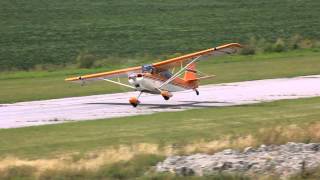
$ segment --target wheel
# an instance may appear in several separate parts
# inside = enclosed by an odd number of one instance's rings
[[[129,103],[134,107],[137,107],[140,102],[136,97],[132,97],[129,99]]]
[[[199,95],[199,92],[196,88],[195,93],[196,91],[196,95]]]
[[[130,104],[134,107],[137,107],[139,105],[136,103],[132,103]]]
[[[171,99],[169,98],[172,97],[172,93],[171,93],[167,91],[161,91],[161,93],[162,97],[166,100],[167,100]]]

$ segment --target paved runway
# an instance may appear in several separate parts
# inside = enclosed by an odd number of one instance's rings
[[[272,79],[221,84],[200,86],[199,90],[201,95],[196,96],[195,92],[191,91],[179,92],[173,93],[173,97],[169,101],[165,101],[160,95],[152,95],[146,94],[141,97],[141,103],[138,108],[134,108],[128,103],[128,99],[132,96],[136,96],[138,92],[121,93],[89,96],[68,98],[39,101],[25,102],[10,104],[0,104],[0,128],[9,128],[59,123],[68,121],[97,119],[147,114],[166,111],[178,111],[195,108],[222,106],[228,106],[255,103],[284,99],[294,99],[304,97],[309,97],[320,96],[320,75],[309,76],[290,78]]]

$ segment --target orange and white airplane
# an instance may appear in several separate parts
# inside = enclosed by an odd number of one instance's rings
[[[217,56],[235,53],[242,46],[237,43],[231,43],[185,55],[152,64],[147,64],[140,66],[106,72],[91,74],[64,79],[67,81],[76,82],[82,82],[100,80],[110,82],[119,85],[127,87],[140,92],[137,97],[130,97],[129,102],[134,108],[140,103],[139,98],[142,93],[160,94],[165,100],[169,100],[173,92],[188,90],[194,90],[198,96],[199,95],[198,86],[200,80],[214,77],[214,75],[205,75],[196,69],[196,63],[208,56]],[[128,77],[128,82],[127,84],[120,82],[120,77]],[[184,77],[180,77],[183,73]],[[113,79],[117,77],[117,81]],[[177,68],[181,68],[176,71]]]

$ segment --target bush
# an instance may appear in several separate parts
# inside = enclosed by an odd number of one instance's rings
[[[302,39],[303,38],[299,35],[295,35],[291,37],[290,37],[288,41],[288,48],[291,49],[299,49],[299,44]]]
[[[241,49],[240,53],[243,55],[252,55],[256,53],[257,43],[257,41],[255,37],[251,37],[249,40],[248,45],[246,45]]]
[[[304,49],[308,49],[313,47],[314,46],[314,42],[312,40],[308,39],[304,39],[300,41],[298,45],[300,48]]]
[[[97,59],[94,55],[90,54],[89,54],[86,52],[79,52],[81,53],[77,56],[76,61],[78,65],[79,68],[89,68],[93,67],[94,64]]]
[[[277,52],[282,52],[286,50],[286,46],[284,40],[282,38],[278,38],[275,43],[274,43],[272,47],[272,51]]]
[[[254,55],[255,53],[255,48],[251,46],[245,46],[241,49],[240,54],[245,55]]]
[[[303,49],[307,49],[316,48],[320,47],[320,42],[316,40],[314,40],[306,39],[299,35],[295,35],[287,39],[279,38],[274,42],[269,42],[262,38],[260,39],[256,39],[255,37],[251,37],[247,42],[243,43],[245,47],[241,49],[240,54],[245,55],[252,55],[257,53],[268,52],[283,52],[288,50]]]

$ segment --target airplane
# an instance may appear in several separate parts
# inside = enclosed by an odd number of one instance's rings
[[[207,58],[204,57],[213,56],[218,56],[228,54],[232,54],[238,51],[242,46],[237,43],[231,43],[216,47],[188,54],[174,58],[151,64],[145,64],[141,66],[133,67],[117,70],[74,77],[65,79],[65,81],[84,83],[88,81],[98,81],[96,80],[105,81],[127,87],[139,92],[138,96],[129,98],[129,102],[133,107],[137,107],[140,103],[139,99],[142,93],[158,94],[162,96],[164,100],[168,100],[173,96],[173,92],[188,90],[194,90],[197,96],[199,93],[198,88],[200,80],[206,79],[214,77],[214,75],[207,75],[196,69],[196,63]],[[128,78],[128,83],[122,83],[120,79],[122,77]],[[177,68],[181,68],[176,72],[176,68]],[[117,78],[117,81],[112,79]],[[185,75],[181,77],[183,73]]]

